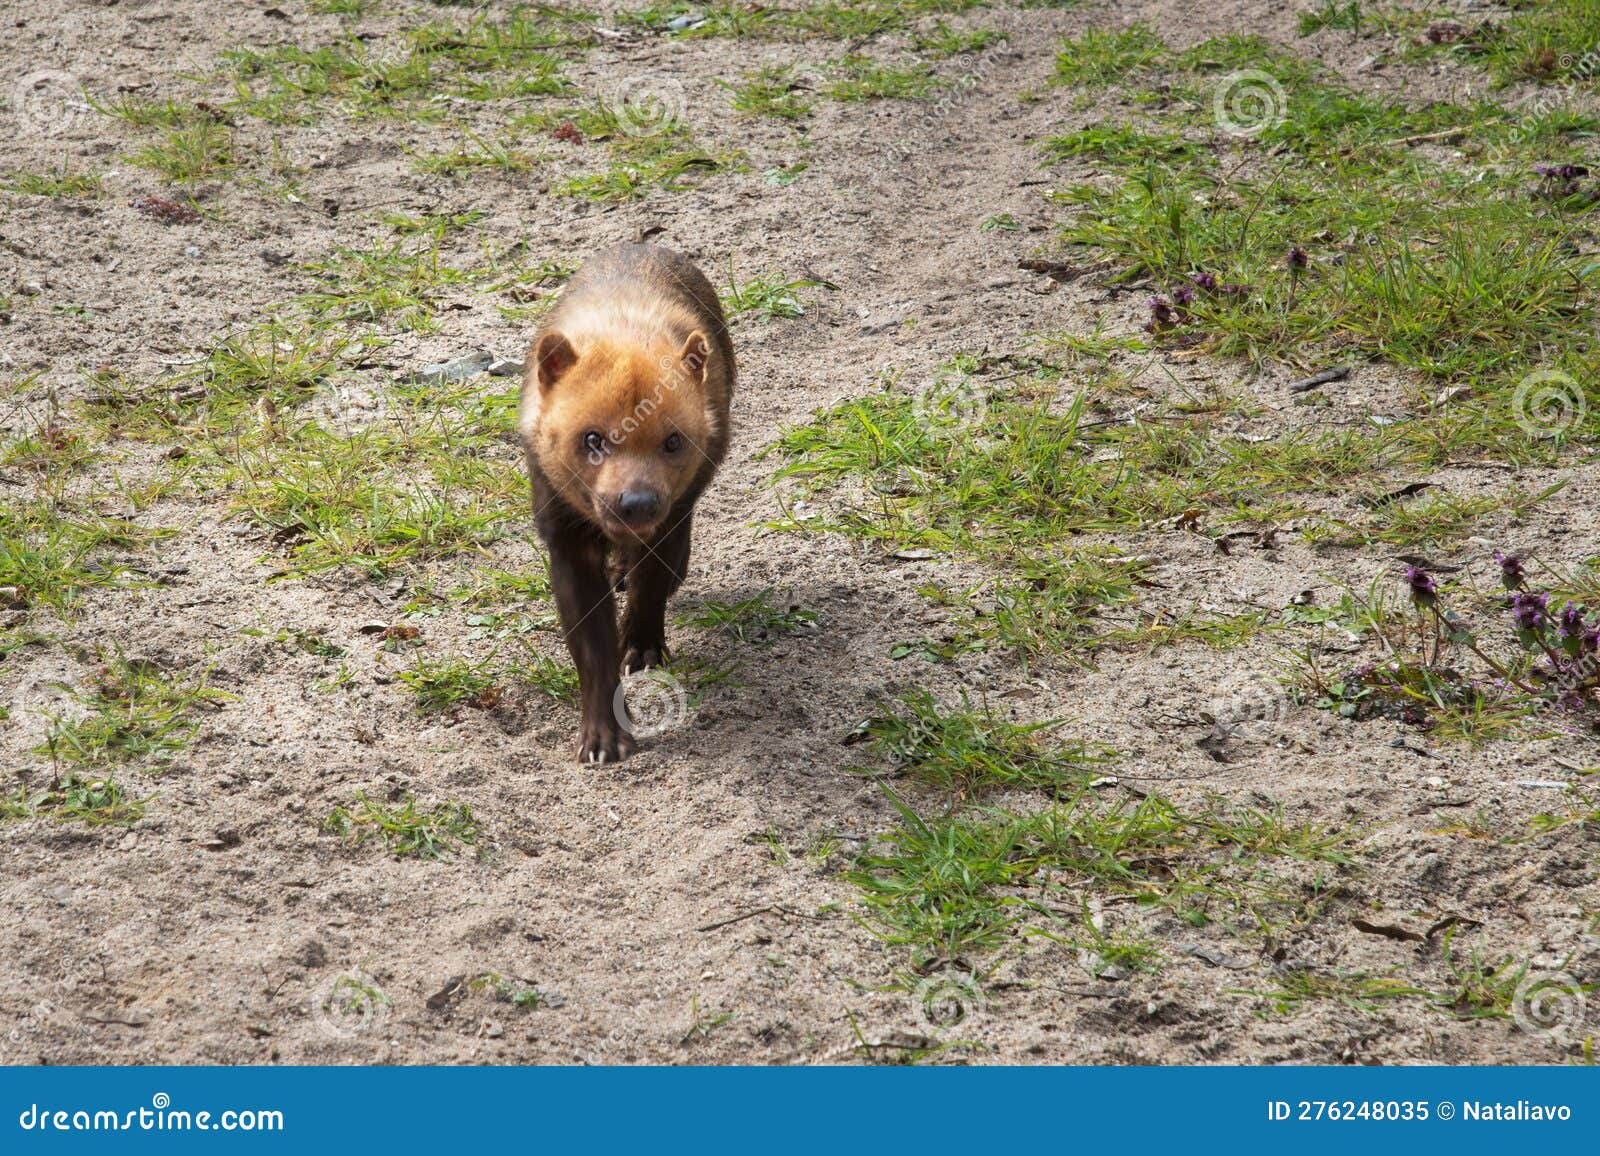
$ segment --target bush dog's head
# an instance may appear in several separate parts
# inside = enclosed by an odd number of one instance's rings
[[[590,518],[609,538],[620,543],[651,539],[708,460],[706,448],[717,433],[704,391],[710,348],[704,333],[696,331],[679,347],[665,340],[647,345],[592,339],[580,351],[559,331],[542,334],[533,349],[533,377],[540,393],[538,421],[530,445],[546,477],[567,503]]]

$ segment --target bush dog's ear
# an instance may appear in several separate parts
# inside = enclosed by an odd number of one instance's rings
[[[547,332],[538,339],[534,351],[534,357],[537,367],[537,379],[542,390],[548,392],[557,382],[577,361],[578,355],[564,335],[558,332]]]
[[[688,337],[678,355],[681,364],[691,382],[695,384],[704,384],[708,375],[709,345],[708,340],[702,331],[696,330]]]

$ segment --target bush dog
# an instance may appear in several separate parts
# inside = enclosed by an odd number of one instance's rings
[[[665,661],[665,604],[687,574],[693,507],[725,456],[730,434],[729,410],[737,370],[723,312],[712,285],[688,259],[663,247],[629,244],[596,254],[573,279],[528,351],[518,422],[532,488],[537,532],[549,551],[551,584],[566,641],[579,674],[581,699],[580,762],[599,763],[626,760],[634,751],[633,727],[620,693],[620,676]],[[614,592],[626,590],[619,642]]]

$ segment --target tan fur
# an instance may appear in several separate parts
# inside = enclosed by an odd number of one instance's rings
[[[646,484],[674,501],[708,478],[727,450],[729,409],[735,372],[724,322],[708,285],[686,260],[651,246],[628,246],[597,256],[571,284],[528,353],[518,425],[531,464],[540,469],[563,501],[617,539],[625,533],[610,514],[610,503],[622,490]],[[556,380],[541,382],[540,351],[565,342],[577,361],[557,367]],[[602,434],[606,449],[599,459],[583,445],[586,433]],[[663,446],[673,432],[684,440],[681,453],[663,453]]]

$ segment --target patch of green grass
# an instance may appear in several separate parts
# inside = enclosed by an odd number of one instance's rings
[[[701,151],[690,150],[656,155],[638,160],[621,160],[602,171],[571,178],[555,186],[559,195],[598,201],[620,201],[640,198],[657,189],[673,192],[688,191],[699,183],[689,178],[723,167],[717,159]]]
[[[87,98],[92,107],[102,115],[119,120],[135,128],[177,128],[215,119],[212,114],[190,102],[179,102],[171,99],[157,100],[127,93],[100,100],[91,95]]]
[[[447,234],[468,230],[486,215],[482,210],[473,209],[457,212],[424,213],[416,214],[404,212],[391,213],[384,217],[384,223],[398,235],[404,236],[425,235],[441,239]]]
[[[771,449],[784,459],[776,480],[801,482],[809,490],[857,479],[865,483],[865,495],[833,520],[807,528],[840,530],[903,547],[1006,556],[1059,542],[1069,534],[1138,524],[1142,517],[1163,517],[1175,503],[1137,487],[1119,463],[1097,463],[1079,440],[1085,405],[1080,398],[1062,412],[993,396],[982,378],[956,378],[919,396],[887,390],[839,403],[808,424],[785,430]]]
[[[571,88],[563,73],[564,54],[580,51],[592,41],[592,15],[545,5],[538,8],[519,6],[502,13],[479,12],[464,22],[438,20],[373,41],[348,33],[318,48],[285,45],[266,49],[241,48],[224,54],[225,66],[237,90],[228,108],[278,123],[308,123],[329,109],[356,118],[393,117],[414,121],[444,119],[451,101],[501,101],[556,94]]]
[[[356,344],[324,327],[273,319],[222,339],[199,363],[184,372],[180,379],[194,379],[214,396],[247,395],[256,400],[267,397],[274,406],[289,406],[306,399],[327,383]]]
[[[119,434],[182,439],[186,452],[171,467],[191,488],[226,496],[230,511],[270,531],[273,545],[285,551],[279,577],[349,566],[379,577],[395,567],[479,549],[502,536],[515,519],[526,516],[526,485],[509,442],[515,414],[515,388],[489,393],[477,382],[448,384],[392,383],[385,389],[360,376],[343,377],[346,352],[366,346],[365,339],[347,339],[327,319],[300,319],[268,324],[223,342],[179,380],[204,382],[204,387],[107,399],[94,419]],[[378,309],[429,309],[433,286],[380,282],[386,264],[431,280],[426,256],[391,263],[350,255],[368,285],[349,285],[308,298],[310,310],[363,315]]]
[[[1100,632],[1095,622],[1105,609],[1136,601],[1136,589],[1146,562],[1088,550],[1034,560],[1022,567],[1023,580],[997,579],[990,584],[953,595],[946,593],[939,600],[974,608],[969,637],[996,641],[1024,655],[1068,652],[1091,642]]]
[[[128,566],[114,557],[114,553],[141,548],[160,533],[124,521],[92,514],[70,515],[46,501],[10,500],[0,505],[0,605],[24,609],[42,605],[64,615],[72,613],[88,589],[139,585]]]
[[[1303,36],[1325,29],[1343,29],[1359,33],[1362,27],[1363,5],[1362,0],[1321,0],[1317,7],[1300,13],[1297,19],[1298,32]]]
[[[860,55],[851,55],[832,62],[828,67],[830,78],[822,87],[823,94],[832,99],[853,103],[882,99],[923,100],[939,90],[944,84],[927,64],[893,65]]]
[[[520,507],[512,464],[493,462],[473,453],[453,454],[450,436],[409,437],[393,429],[368,428],[344,436],[307,422],[279,443],[265,442],[233,457],[228,466],[235,485],[234,509],[273,531],[275,540],[288,546],[291,574],[351,565],[379,577],[407,562],[476,550],[502,537]]]
[[[78,715],[54,717],[46,739],[34,752],[49,756],[53,763],[87,767],[99,767],[150,759],[162,764],[187,747],[199,725],[193,716],[197,710],[214,708],[234,697],[207,686],[205,672],[188,676],[168,673],[150,663],[130,660],[119,654],[106,658],[85,688],[61,687],[73,694],[86,712]]]
[[[341,1020],[354,1017],[357,1023],[371,1023],[375,1017],[394,1005],[394,1000],[378,984],[375,978],[363,971],[337,974],[318,1010],[327,1015],[337,1015]]]
[[[1158,973],[1167,960],[1152,939],[1124,931],[1107,931],[1093,915],[1085,902],[1079,928],[1058,937],[1090,957],[1089,970],[1098,978],[1116,978],[1112,971],[1124,973]],[[1049,938],[1059,938],[1054,934],[1049,934]]]
[[[1501,84],[1529,81],[1544,84],[1594,84],[1600,76],[1600,24],[1593,0],[1542,0],[1538,4],[1512,5],[1495,19],[1477,22],[1465,36],[1449,40],[1430,50],[1446,52],[1483,63]]]
[[[185,184],[227,176],[235,167],[233,129],[213,121],[201,121],[188,126],[168,129],[157,142],[143,147],[128,155],[126,159],[131,163],[158,173],[171,182]]]
[[[577,706],[579,699],[579,686],[577,670],[569,660],[552,658],[535,651],[530,647],[525,658],[513,662],[505,671],[505,676],[532,686],[555,701]]]
[[[418,653],[411,669],[398,672],[399,680],[416,696],[419,708],[427,712],[444,712],[466,707],[477,709],[491,709],[498,704],[501,694],[497,674],[490,668],[488,660],[473,662],[455,656],[435,660]]]
[[[1092,28],[1076,39],[1064,41],[1056,58],[1055,79],[1057,83],[1086,86],[1105,85],[1122,81],[1159,60],[1167,50],[1164,41],[1147,25],[1136,23],[1123,30],[1114,31]]]
[[[980,28],[963,31],[949,27],[943,20],[937,20],[929,27],[915,33],[912,38],[912,44],[915,50],[939,60],[978,53],[1007,41],[1005,34],[997,30]]]
[[[701,176],[719,170],[741,168],[743,161],[738,153],[712,153],[701,147],[676,115],[657,120],[653,106],[615,107],[603,99],[588,105],[540,110],[516,118],[514,126],[555,133],[570,124],[588,143],[603,143],[611,165],[601,171],[582,174],[556,182],[552,188],[558,195],[608,201],[636,199],[658,189],[674,193],[696,187]]]
[[[721,85],[732,93],[731,105],[734,109],[753,115],[789,120],[797,120],[810,115],[814,108],[805,95],[805,90],[795,78],[794,68],[787,66],[768,66],[744,74],[738,83],[719,81]]]
[[[74,172],[67,168],[59,168],[51,173],[12,171],[0,177],[0,189],[25,195],[51,197],[98,197],[101,192],[101,179],[98,174]]]
[[[679,1040],[680,1046],[707,1039],[713,1031],[734,1018],[734,1013],[726,1011],[702,1011],[699,1005],[698,996],[694,996],[691,1001],[690,1018],[690,1026]]]
[[[508,174],[528,172],[540,159],[523,149],[512,139],[492,140],[466,129],[462,135],[470,142],[470,146],[457,146],[445,152],[415,155],[415,163],[419,172],[431,175],[458,176],[463,173],[481,169],[493,169]]]
[[[770,31],[782,16],[776,10],[764,7],[752,7],[737,0],[714,0],[710,4],[692,3],[687,0],[665,0],[618,14],[620,22],[671,35],[675,38],[692,39],[721,37],[746,38],[759,36]],[[672,22],[686,19],[684,26],[671,28]]]
[[[1488,455],[1549,463],[1551,451],[1530,440],[1497,400],[1480,412],[1450,410],[1419,420],[1383,425],[1294,426],[1256,433],[1238,423],[1255,409],[1225,397],[1173,398],[1133,422],[1095,418],[1091,391],[1061,397],[1059,368],[1033,365],[1000,375],[992,364],[968,355],[940,369],[931,388],[912,394],[891,377],[878,392],[846,400],[783,432],[766,452],[782,458],[775,477],[786,516],[770,525],[790,531],[843,533],[873,542],[894,556],[930,559],[948,555],[999,565],[1001,574],[961,593],[924,588],[924,595],[973,615],[949,649],[930,648],[942,660],[997,640],[1026,654],[1072,653],[1083,648],[1197,642],[1225,648],[1282,625],[1261,609],[1230,616],[1166,605],[1128,625],[1096,621],[1106,610],[1136,601],[1141,571],[1100,535],[1183,527],[1228,542],[1295,519],[1305,540],[1315,543],[1425,545],[1458,540],[1491,516],[1523,518],[1560,488],[1463,498],[1441,491],[1405,501],[1395,474]],[[1370,513],[1355,519],[1327,511],[1352,493],[1368,492]]]
[[[1329,1001],[1354,1011],[1377,1012],[1386,1001],[1429,996],[1431,993],[1397,976],[1360,972],[1331,971],[1306,967],[1279,971],[1273,975],[1273,988],[1265,990],[1238,990],[1231,994],[1256,996],[1264,1000],[1266,1009],[1280,1015],[1293,1014],[1309,1003]]]
[[[799,279],[787,280],[779,274],[759,275],[741,283],[734,279],[730,263],[729,280],[727,286],[720,294],[722,305],[730,317],[753,313],[772,318],[794,319],[805,313],[805,305],[799,295],[799,290],[818,287],[835,288],[827,283],[811,279]]]
[[[773,588],[767,588],[748,598],[736,601],[700,600],[678,615],[677,620],[681,625],[719,631],[739,642],[747,642],[772,639],[816,627],[817,613],[794,604],[783,606],[772,603]]]
[[[1319,346],[1356,351],[1443,377],[1501,377],[1508,385],[1553,355],[1582,375],[1586,356],[1571,335],[1593,330],[1594,312],[1580,240],[1582,209],[1529,188],[1527,176],[1534,161],[1567,155],[1570,117],[1530,127],[1491,105],[1404,107],[1359,94],[1253,37],[1222,38],[1173,56],[1145,36],[1139,50],[1157,54],[1185,100],[1167,100],[1138,123],[1104,124],[1052,139],[1046,146],[1056,156],[1093,155],[1117,177],[1056,194],[1072,211],[1064,239],[1120,257],[1130,276],[1150,276],[1173,303],[1173,317],[1158,320],[1158,330],[1216,353],[1256,359],[1302,357]],[[1217,113],[1231,80],[1210,75],[1229,66],[1268,71],[1259,117],[1229,134],[1242,112]],[[1436,162],[1413,144],[1457,133],[1468,143],[1469,165]],[[1110,50],[1088,35],[1078,47],[1097,46],[1095,60]],[[1196,134],[1207,134],[1214,147],[1197,148]],[[1166,154],[1156,166],[1147,149]]]
[[[1515,1003],[1517,990],[1531,964],[1525,960],[1520,962],[1509,956],[1494,964],[1479,948],[1472,948],[1464,959],[1455,947],[1453,930],[1446,935],[1444,954],[1448,975],[1445,989],[1435,994],[1435,1006],[1458,1019],[1510,1018]]]
[[[449,590],[446,595],[450,601],[477,609],[497,609],[511,602],[544,602],[550,598],[550,588],[547,575],[541,571],[523,572],[475,566],[469,585]]]
[[[960,798],[997,788],[1012,787],[1058,791],[1081,788],[1089,779],[1094,768],[1114,758],[1115,751],[1086,742],[1044,744],[1044,738],[1061,724],[1050,722],[1023,725],[1010,723],[987,710],[975,711],[965,698],[959,710],[945,710],[928,691],[909,692],[866,722],[862,734],[871,752],[888,760],[899,773]]]
[[[538,1009],[547,999],[538,989],[521,981],[514,981],[496,972],[487,972],[468,980],[468,989],[475,991],[489,991],[497,1001],[511,1004],[516,1007],[528,1010]]]
[[[446,58],[466,70],[526,70],[540,67],[551,52],[579,50],[597,40],[590,28],[600,17],[590,10],[553,4],[526,5],[516,4],[503,14],[478,10],[464,25],[441,20],[414,30],[407,35],[418,52]]]
[[[48,787],[31,791],[21,785],[8,794],[0,794],[0,821],[45,817],[64,822],[82,822],[92,826],[132,826],[146,811],[145,803],[128,796],[120,785],[108,776],[91,776],[68,773]]]
[[[444,801],[426,810],[420,810],[412,794],[390,804],[377,802],[364,793],[358,793],[355,803],[348,807],[336,806],[322,826],[325,830],[358,845],[376,837],[394,856],[438,860],[476,846],[483,833],[467,805]]]
[[[1047,138],[1041,146],[1050,159],[1057,160],[1086,155],[1117,163],[1143,162],[1152,157],[1176,156],[1187,153],[1191,146],[1175,133],[1152,134],[1128,125],[1105,125],[1101,124]]]
[[[1255,930],[1313,918],[1324,900],[1328,869],[1350,863],[1352,835],[1317,826],[1292,827],[1279,821],[1282,837],[1265,842],[1259,855],[1236,841],[1261,824],[1258,812],[1232,813],[1217,809],[1190,816],[1154,794],[1134,802],[1107,802],[1086,789],[1031,815],[993,809],[928,821],[891,794],[901,823],[862,854],[846,877],[861,890],[867,926],[891,945],[910,947],[920,959],[953,959],[1002,946],[1015,927],[1061,938],[1060,902],[1070,896],[1070,913],[1076,917],[1086,893],[1135,898],[1143,908],[1162,908],[1189,925],[1221,924]],[[1294,863],[1311,869],[1302,879]]]
[[[982,0],[811,0],[791,9],[750,5],[734,0],[712,0],[708,3],[685,0],[662,0],[618,15],[621,21],[681,39],[723,38],[744,39],[822,39],[863,42],[887,33],[905,30],[922,16],[963,13],[982,4]],[[670,25],[685,18],[689,19],[675,28]]]
[[[347,115],[361,117],[427,114],[423,100],[444,83],[435,73],[435,58],[426,53],[394,49],[349,36],[329,46],[311,49],[287,44],[264,50],[245,48],[226,51],[222,57],[236,84],[236,97],[227,107],[277,123],[302,123],[330,103]]]
[[[1441,490],[1430,491],[1426,497],[1414,502],[1395,500],[1381,503],[1365,521],[1355,523],[1335,519],[1326,525],[1307,528],[1307,541],[1330,541],[1349,546],[1380,544],[1409,547],[1435,545],[1460,539],[1470,534],[1482,518],[1491,514],[1501,514],[1519,522],[1533,509],[1565,487],[1566,482],[1558,482],[1536,493],[1513,488],[1502,495],[1465,497]]]
[[[320,321],[345,323],[358,322],[389,322],[407,330],[427,331],[434,326],[438,297],[448,288],[465,280],[466,273],[441,262],[437,236],[428,243],[417,243],[417,239],[401,237],[390,244],[376,242],[364,248],[336,247],[330,256],[305,265],[324,285],[302,296],[299,301]]]
[[[97,458],[98,450],[93,443],[59,422],[54,422],[0,443],[0,466],[17,468],[39,476],[41,480],[57,482],[68,474],[78,471]]]

